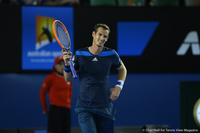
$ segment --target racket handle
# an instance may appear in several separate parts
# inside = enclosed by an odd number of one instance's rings
[[[77,78],[77,77],[73,64],[71,60],[69,62],[71,71],[73,75],[73,78]]]

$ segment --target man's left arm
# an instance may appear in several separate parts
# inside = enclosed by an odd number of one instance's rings
[[[116,86],[114,88],[110,89],[111,95],[110,94],[110,99],[113,101],[117,99],[118,98],[123,87],[123,85],[125,81],[127,73],[127,70],[124,64],[122,63],[120,67],[116,70],[118,70],[118,80]]]

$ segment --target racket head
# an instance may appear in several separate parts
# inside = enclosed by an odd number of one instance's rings
[[[61,47],[61,48],[69,50],[70,48],[71,43],[70,42],[70,37],[66,27],[65,26],[61,21],[57,20],[55,20],[52,25],[54,35],[57,41]]]

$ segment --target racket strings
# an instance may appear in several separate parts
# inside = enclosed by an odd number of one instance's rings
[[[69,46],[69,42],[68,37],[64,29],[61,25],[61,24],[58,23],[56,26],[56,33],[59,40],[62,45],[66,48],[70,47]]]

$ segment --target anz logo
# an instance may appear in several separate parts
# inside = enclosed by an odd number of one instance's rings
[[[187,35],[183,42],[179,48],[176,54],[179,56],[183,56],[186,55],[186,54],[189,50],[191,48],[192,55],[197,56],[199,56],[200,54],[200,46],[199,42],[198,35],[197,31],[190,31]]]

